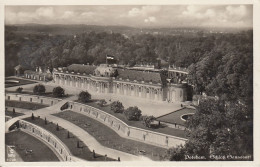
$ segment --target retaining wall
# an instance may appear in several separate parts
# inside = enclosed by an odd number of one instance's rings
[[[54,135],[48,131],[36,125],[29,122],[23,120],[19,120],[20,128],[26,132],[27,132],[32,135],[41,139],[55,151],[63,161],[78,161],[71,154],[69,150],[62,141],[61,141]]]
[[[118,134],[122,137],[126,138],[131,139],[137,140],[145,143],[163,147],[166,148],[173,147],[182,144],[184,145],[187,140],[187,139],[165,134],[143,129],[130,126],[129,126],[125,123],[119,119],[105,112],[94,107],[79,103],[75,102],[68,102],[69,106],[69,110],[83,114],[96,120],[104,124],[112,129]]]
[[[33,95],[23,94],[7,93],[5,95],[5,100],[23,101],[28,102],[37,103],[46,105],[50,106],[55,104],[61,101],[62,99],[53,98],[41,96]]]

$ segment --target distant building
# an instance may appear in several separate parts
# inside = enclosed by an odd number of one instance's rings
[[[18,65],[14,67],[14,75],[16,76],[20,76],[24,74],[25,68],[20,65]]]
[[[42,70],[42,68],[40,67],[36,67],[36,70],[35,71],[31,70],[25,70],[24,73],[24,77],[28,79],[38,80],[43,81],[48,81],[52,80],[52,73],[51,73],[49,68]]]
[[[85,89],[99,93],[109,93],[142,98],[159,101],[163,101],[174,102],[176,101],[181,102],[187,100],[187,91],[188,85],[184,83],[178,82],[171,82],[167,81],[167,75],[165,75],[159,71],[149,71],[129,69],[120,68],[108,66],[107,64],[102,64],[99,66],[95,66],[76,64],[69,65],[71,66],[55,69],[53,71],[53,78],[55,83],[61,85],[80,88]]]

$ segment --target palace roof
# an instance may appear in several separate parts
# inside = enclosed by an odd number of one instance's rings
[[[73,72],[78,73],[82,73],[82,74],[84,73],[88,75],[89,74],[93,74],[95,69],[96,69],[96,66],[87,65],[77,64],[73,64],[63,69],[65,71]]]
[[[135,70],[121,69],[117,69],[118,73],[119,74],[117,78],[128,79],[131,81],[135,81],[133,80],[140,81],[156,83],[159,83],[164,85],[166,82],[166,77],[164,76],[158,72],[153,72],[141,71]]]

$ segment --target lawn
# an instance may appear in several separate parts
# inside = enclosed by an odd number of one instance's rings
[[[19,108],[31,110],[35,110],[47,107],[49,106],[47,105],[36,103],[29,102],[19,101],[5,100],[5,106]]]
[[[17,86],[25,85],[29,84],[38,83],[33,81],[23,79],[21,78],[17,78],[13,77],[15,78],[9,77],[7,78],[5,78],[5,88]],[[10,80],[14,80],[19,81],[19,83],[15,83],[7,82]]]
[[[115,113],[110,109],[110,105],[105,106],[103,107],[99,106],[96,102],[90,102],[85,104],[97,108],[110,114],[116,117],[126,123],[127,125],[135,127],[152,131],[166,134],[175,136],[184,138],[186,137],[185,132],[185,131],[178,129],[171,128],[166,126],[161,126],[157,128],[150,128],[146,127],[143,123],[143,121],[128,121],[124,115],[123,113]]]
[[[53,153],[51,149],[39,140],[28,134],[24,132],[20,131],[13,131],[15,132],[6,133],[5,136],[5,144],[15,146],[15,150],[19,155],[22,159],[23,161],[28,162],[32,162],[51,161],[59,161],[59,160],[55,154]],[[33,150],[32,154],[26,154],[25,150],[26,148],[30,150]]]
[[[18,113],[18,112],[13,113],[13,111],[5,111],[5,116],[10,116],[14,118],[15,117],[17,117],[25,114],[22,113]]]
[[[174,123],[185,126],[185,120],[184,122],[181,118],[182,115],[191,113],[195,113],[195,109],[188,108],[185,108],[181,109],[171,113],[165,115],[157,118],[158,121],[167,122],[167,123],[176,124]]]
[[[57,131],[57,125],[51,122],[48,122],[46,126],[44,119],[36,118],[33,121],[30,117],[24,119],[25,120],[32,123],[44,128],[45,129],[56,135],[69,149],[73,155],[82,159],[84,159],[88,161],[103,161],[107,160],[108,161],[112,161],[112,159],[108,158],[105,159],[105,157],[97,154],[95,158],[93,157],[93,153],[89,149],[83,142],[80,142],[80,148],[77,148],[77,142],[80,141],[76,136],[74,136],[72,132],[69,132],[70,134],[70,138],[68,138],[68,132],[67,130],[61,127],[59,127],[59,131]]]
[[[167,149],[147,144],[133,140],[120,137],[117,133],[110,128],[103,124],[91,118],[81,114],[75,112],[69,111],[65,111],[53,115],[65,119],[78,126],[86,131],[91,135],[96,138],[97,141],[103,145],[107,147],[125,152],[136,155],[138,155],[140,150],[143,150],[147,153],[144,155],[154,160],[163,160]],[[86,125],[87,122],[87,127]]]

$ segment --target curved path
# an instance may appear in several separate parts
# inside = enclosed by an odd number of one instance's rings
[[[118,159],[119,156],[121,161],[134,161],[132,160],[139,161],[151,161],[148,157],[138,156],[127,153],[117,150],[105,147],[98,142],[95,138],[86,132],[86,131],[70,122],[52,115],[50,115],[56,113],[60,112],[60,107],[66,103],[67,102],[75,99],[75,96],[73,96],[63,100],[52,106],[44,108],[38,110],[30,111],[26,112],[26,114],[18,117],[16,117],[10,120],[5,123],[5,132],[8,132],[10,126],[14,124],[17,120],[23,119],[27,117],[30,117],[33,112],[35,117],[40,116],[41,118],[45,118],[46,116],[46,119],[55,123],[57,123],[62,127],[73,133],[75,135],[87,146],[88,146],[90,150],[95,150],[95,152],[102,155],[106,155],[111,158],[116,159]]]

